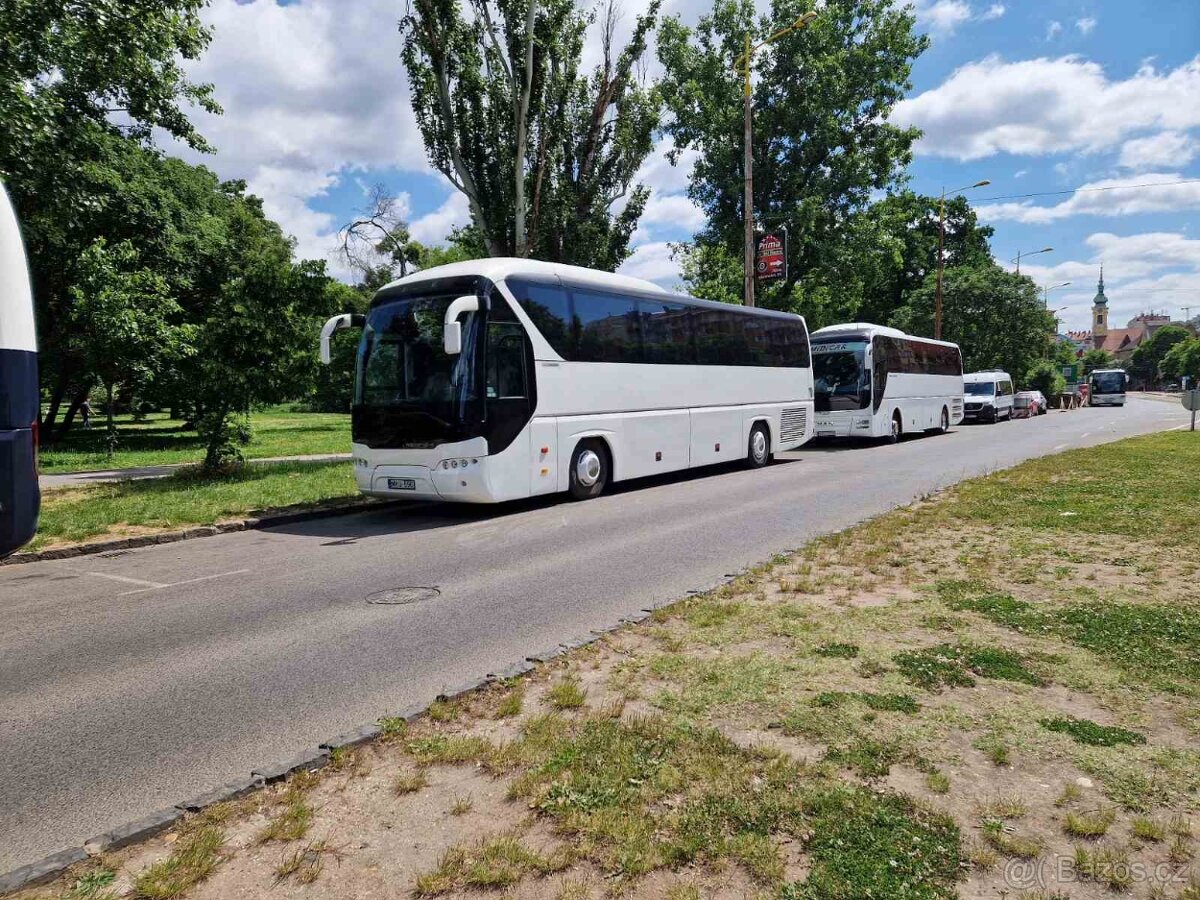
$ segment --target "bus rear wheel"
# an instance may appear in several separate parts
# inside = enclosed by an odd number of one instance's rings
[[[892,417],[890,427],[890,431],[886,439],[888,443],[895,444],[900,441],[903,432],[902,423],[899,412],[895,412]]]
[[[948,433],[950,425],[949,414],[947,408],[943,407],[941,414],[940,426],[938,430],[940,434]]]
[[[753,427],[750,433],[748,443],[747,464],[750,469],[758,469],[766,466],[770,459],[770,445],[769,434],[765,425],[757,422]]]
[[[589,439],[580,442],[575,449],[571,458],[569,475],[569,492],[575,500],[584,500],[596,497],[602,493],[610,479],[610,464],[607,449],[601,440]]]

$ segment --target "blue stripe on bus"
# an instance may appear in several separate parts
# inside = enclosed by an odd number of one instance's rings
[[[40,494],[36,470],[34,424],[38,417],[37,356],[34,352],[0,349],[0,557],[6,556],[30,540],[35,533],[40,509]]]

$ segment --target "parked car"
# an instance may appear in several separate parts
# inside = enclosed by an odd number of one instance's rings
[[[1048,406],[1045,396],[1038,390],[1016,392],[1013,398],[1013,418],[1024,418],[1038,416],[1045,414]]]
[[[1013,417],[1013,403],[1014,393],[1011,375],[1001,370],[991,370],[964,374],[964,412],[966,421],[977,421],[996,422],[1002,419]]]

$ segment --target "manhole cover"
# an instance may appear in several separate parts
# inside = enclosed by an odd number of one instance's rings
[[[382,605],[401,605],[417,603],[434,599],[440,596],[440,590],[435,587],[402,587],[381,591],[368,595],[366,599],[369,604]]]

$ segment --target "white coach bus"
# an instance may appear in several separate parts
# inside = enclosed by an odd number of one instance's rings
[[[37,355],[33,303],[26,257],[16,217],[4,187],[0,184],[0,558],[7,556],[29,541],[36,531],[40,505],[37,465],[37,431],[39,408]]]
[[[813,387],[806,322],[796,315],[702,301],[671,293],[639,279],[558,264],[495,258],[447,265],[410,275],[379,290],[365,317],[345,315],[327,321],[322,333],[322,359],[328,363],[330,335],[342,328],[362,325],[352,414],[353,455],[358,487],[371,496],[494,502],[565,491],[579,500],[597,496],[612,482],[743,459],[752,467],[765,466],[774,452],[795,448],[811,437]]]
[[[935,430],[943,432],[962,421],[964,413],[962,359],[957,344],[910,336],[897,329],[865,323],[848,323],[821,328],[811,334],[815,391],[816,437],[871,437],[898,441],[904,434]]]

